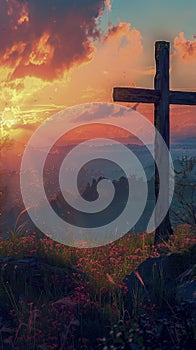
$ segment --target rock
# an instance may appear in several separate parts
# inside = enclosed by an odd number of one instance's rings
[[[22,286],[23,288],[23,283],[29,283],[34,286],[39,288],[43,288],[43,284],[41,280],[41,275],[40,264],[37,258],[33,257],[31,257],[23,259],[15,259],[8,257],[0,257],[0,262],[1,280],[4,284],[8,284],[13,285],[19,289],[20,290]]]
[[[16,259],[9,257],[5,256],[0,258],[0,283],[5,287],[2,289],[6,289],[6,287],[11,288],[17,300],[24,299],[24,294],[26,290],[28,295],[28,290],[35,295],[46,294],[49,292],[48,288],[50,288],[50,292],[55,298],[55,295],[58,294],[58,290],[65,294],[73,291],[77,283],[77,279],[87,280],[87,275],[78,269],[66,266],[64,267],[59,267],[53,266],[40,260],[36,257],[29,257],[21,259]]]
[[[133,343],[131,344],[130,345],[130,350],[139,350],[139,348],[137,344]]]
[[[196,265],[193,266],[193,267],[187,270],[181,275],[178,277],[177,281],[179,284],[176,289],[176,298],[178,302],[183,302],[192,304],[196,304],[196,278],[195,280],[196,272]]]
[[[187,303],[196,304],[196,280],[192,280],[192,281],[185,282],[185,283],[177,287],[177,292],[176,296],[179,302],[183,302]]]
[[[127,296],[126,300],[128,309],[132,308],[132,303],[133,299],[136,294],[140,296],[141,300],[147,297],[151,299],[155,304],[158,298],[165,298],[168,300],[174,301],[177,293],[177,288],[181,282],[181,295],[185,292],[186,298],[190,297],[192,301],[192,297],[190,296],[194,287],[195,287],[195,283],[190,282],[184,285],[185,281],[180,282],[179,278],[188,269],[192,269],[196,261],[196,255],[195,253],[196,245],[193,245],[190,250],[182,253],[170,253],[153,258],[149,258],[139,265],[137,269],[129,275],[125,276],[123,281],[128,289]]]

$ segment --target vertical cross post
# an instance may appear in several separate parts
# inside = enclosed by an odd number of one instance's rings
[[[155,235],[155,244],[156,244],[165,240],[167,241],[169,237],[173,232],[170,221],[169,215],[169,211],[164,219],[161,224],[157,227],[156,223],[156,218],[159,218],[159,213],[163,210],[163,206],[167,206],[169,209],[168,201],[169,203],[169,159],[168,154],[163,154],[163,150],[159,144],[159,140],[156,134],[159,132],[164,140],[169,150],[170,147],[170,129],[169,106],[170,101],[169,78],[169,54],[170,46],[169,42],[161,41],[155,42],[155,46],[156,74],[154,80],[154,89],[160,91],[160,97],[158,101],[154,105],[154,123],[156,128],[155,135],[155,160],[160,170],[164,165],[164,180],[165,188],[163,201],[157,206],[155,216],[155,224],[156,228]],[[157,167],[155,164],[155,194],[157,200],[159,191],[159,176]]]

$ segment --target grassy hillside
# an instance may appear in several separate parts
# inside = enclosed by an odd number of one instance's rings
[[[153,234],[130,234],[107,246],[94,249],[77,249],[66,247],[36,233],[27,232],[23,235],[11,234],[9,239],[0,241],[0,262],[1,268],[0,297],[0,308],[1,314],[0,321],[1,343],[2,349],[126,349],[179,349],[191,349],[188,339],[193,341],[193,327],[192,314],[187,311],[187,305],[178,305],[170,304],[170,300],[166,297],[162,298],[162,280],[156,287],[156,293],[160,294],[160,298],[155,300],[141,297],[139,292],[132,296],[131,304],[132,308],[128,311],[126,300],[126,288],[122,281],[125,275],[129,274],[148,258],[176,252],[188,257],[190,253],[195,255],[193,248],[196,240],[193,231],[189,225],[183,225],[176,228],[174,235],[169,242],[155,247],[153,243]],[[141,276],[137,274],[141,288],[146,289]],[[163,309],[166,310],[165,319],[160,321]],[[164,321],[166,328],[162,329]]]

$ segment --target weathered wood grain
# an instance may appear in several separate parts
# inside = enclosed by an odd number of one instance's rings
[[[159,101],[160,97],[160,91],[157,91],[152,89],[132,88],[127,88],[115,87],[113,90],[113,99],[114,101],[123,102],[134,102],[151,103],[155,103]]]
[[[196,92],[188,92],[174,91],[170,91],[169,98],[170,105],[171,104],[189,105],[196,105]]]
[[[154,114],[154,123],[157,131],[155,138],[155,160],[157,165],[155,168],[155,195],[158,200],[160,193],[159,173],[158,170],[161,171],[162,179],[164,186],[164,190],[161,194],[161,201],[157,202],[156,208],[155,219],[155,244],[159,243],[163,240],[168,240],[170,235],[173,233],[168,212],[164,219],[159,226],[157,223],[158,222],[162,212],[164,212],[164,207],[169,208],[169,158],[168,154],[161,146],[159,137],[157,133],[160,133],[166,144],[168,149],[170,148],[170,129],[169,106],[170,91],[169,90],[169,54],[170,46],[169,42],[161,41],[155,42],[155,52],[156,70],[156,74],[154,80],[154,89],[160,91],[160,97],[159,102],[155,103]]]
[[[159,90],[148,89],[140,88],[118,87],[114,87],[113,92],[113,99],[114,101],[123,102],[130,102],[151,103],[158,103],[161,95]],[[170,90],[169,93],[169,104],[188,105],[196,105],[196,92],[188,92],[174,91]]]

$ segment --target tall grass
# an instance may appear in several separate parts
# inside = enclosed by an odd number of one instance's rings
[[[149,334],[146,324],[141,316],[140,321],[136,321],[139,312],[149,316],[151,320],[149,331],[155,332],[154,316],[155,310],[164,300],[164,291],[166,287],[164,283],[164,278],[157,280],[156,271],[154,275],[154,293],[156,298],[150,301],[149,305],[145,306],[141,291],[146,287],[140,275],[136,275],[139,282],[139,286],[132,296],[132,313],[127,311],[125,302],[126,288],[122,282],[124,276],[131,273],[142,262],[149,257],[159,257],[159,247],[155,247],[153,234],[130,234],[106,246],[92,249],[78,249],[64,246],[46,237],[41,237],[38,232],[20,231],[8,239],[0,241],[0,256],[7,256],[13,259],[20,259],[34,256],[41,263],[42,286],[36,289],[33,285],[33,281],[26,278],[25,274],[20,276],[19,285],[13,276],[9,274],[9,282],[7,279],[6,271],[8,263],[1,263],[1,274],[0,291],[1,295],[0,306],[2,313],[8,312],[8,317],[4,317],[4,323],[0,329],[2,349],[71,349],[91,349],[107,347],[109,349],[120,348],[121,345],[131,341],[143,346]],[[187,224],[177,228],[174,235],[170,241],[162,245],[172,252],[177,252],[189,249],[195,242],[195,238]],[[145,336],[139,333],[137,329],[145,331]]]

